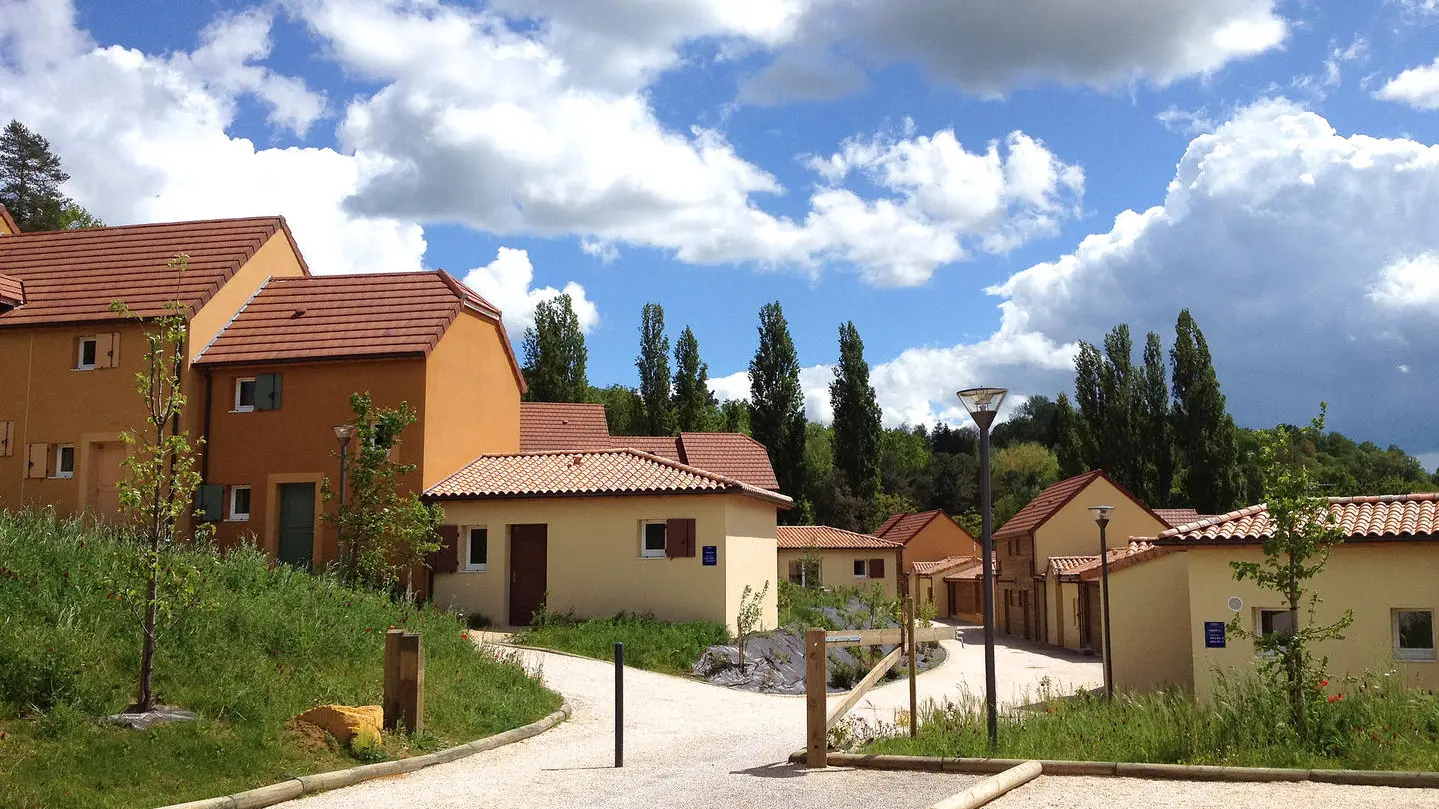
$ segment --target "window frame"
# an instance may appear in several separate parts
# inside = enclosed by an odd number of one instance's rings
[[[252,516],[253,500],[253,490],[251,485],[231,485],[229,489],[226,522],[248,522]],[[243,512],[238,511],[236,502],[237,496],[240,491],[248,492],[246,508]]]
[[[1268,608],[1256,607],[1254,610],[1254,634],[1261,638],[1266,637],[1271,634],[1279,634],[1271,631],[1266,633],[1263,628],[1265,614],[1282,615],[1288,617],[1290,610],[1282,608]],[[1274,652],[1259,652],[1261,656],[1269,657],[1274,655]],[[1290,636],[1294,633],[1291,629]]]
[[[1431,608],[1403,607],[1391,609],[1391,625],[1393,644],[1393,650],[1396,660],[1404,662],[1435,662],[1439,660],[1436,656],[1436,643],[1434,621],[1435,610]],[[1418,647],[1409,649],[1401,648],[1400,617],[1402,613],[1428,613],[1430,617],[1430,645],[1427,649]]]
[[[467,525],[462,527],[463,551],[462,563],[459,567],[461,572],[473,573],[478,572],[486,572],[488,568],[488,525]],[[485,532],[485,562],[476,564],[471,561],[472,556],[473,532],[477,530]]]
[[[639,538],[640,559],[662,559],[667,558],[668,540],[667,532],[668,526],[668,520],[662,519],[649,519],[640,521]],[[647,547],[648,529],[650,525],[658,525],[665,530],[665,538],[663,543],[657,551]]]
[[[248,413],[256,411],[256,400],[257,396],[256,377],[239,377],[235,378],[233,406],[232,413]],[[251,402],[247,405],[242,403],[242,394],[243,386],[247,381],[251,386]]]
[[[870,578],[869,573],[869,560],[865,558],[863,559],[856,559],[852,560],[853,578],[860,579],[866,579]]]
[[[75,473],[76,457],[75,444],[57,444],[53,446],[55,450],[54,472],[51,476],[52,479],[72,479]],[[62,469],[63,461],[68,451],[69,459],[69,469]]]
[[[77,347],[77,354],[75,370],[88,371],[95,370],[98,366],[99,355],[98,346],[98,337],[83,337],[78,340]],[[85,361],[85,350],[87,343],[93,347],[91,361],[87,364]]]

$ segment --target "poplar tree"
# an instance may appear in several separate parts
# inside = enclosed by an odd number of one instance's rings
[[[650,435],[670,435],[674,433],[675,421],[672,409],[669,363],[668,359],[670,344],[664,333],[664,317],[662,307],[656,303],[648,303],[643,306],[640,333],[640,352],[635,362],[639,375],[639,390],[644,406],[646,429]]]
[[[12,120],[0,134],[0,201],[10,213],[22,232],[49,231],[80,227],[93,227],[103,224],[65,195],[59,187],[71,177],[63,169],[59,157],[54,154],[47,139],[29,129],[17,120]]]
[[[869,381],[869,367],[863,356],[863,343],[852,321],[842,325],[839,330],[839,360],[829,387],[834,417],[834,464],[852,493],[868,500],[876,496],[880,489],[879,447],[881,434],[881,414],[875,391]]]
[[[1060,478],[1070,478],[1084,473],[1088,468],[1085,458],[1085,449],[1087,426],[1075,411],[1067,394],[1061,392],[1057,399],[1057,430],[1058,436],[1055,450],[1059,467]]]
[[[1173,423],[1174,442],[1182,465],[1179,488],[1188,504],[1202,513],[1214,514],[1227,512],[1236,506],[1238,487],[1236,480],[1236,426],[1228,414],[1206,341],[1189,310],[1180,313],[1176,326],[1176,337],[1171,353],[1174,406]]]
[[[524,367],[523,371],[528,387],[527,400],[545,402],[585,402],[590,392],[586,375],[587,351],[583,334],[569,294],[562,294],[539,304],[536,308],[534,326],[526,330],[523,340]]]
[[[1105,359],[1100,371],[1100,383],[1102,399],[1100,426],[1096,438],[1096,448],[1103,462],[1099,465],[1132,491],[1143,491],[1142,464],[1137,432],[1138,392],[1132,358],[1133,346],[1128,324],[1118,324],[1104,337]]]
[[[800,382],[798,357],[780,303],[776,300],[761,307],[758,327],[759,345],[748,369],[751,384],[750,423],[752,436],[766,447],[781,491],[796,499],[798,505],[805,488],[805,428],[804,395]],[[803,506],[789,512],[782,512],[781,517],[790,521],[800,520],[807,511]]]
[[[1157,333],[1149,332],[1146,341],[1140,403],[1139,425],[1144,466],[1143,470],[1144,488],[1139,496],[1152,507],[1169,505],[1174,474],[1174,456],[1169,407],[1170,394],[1161,339]]]
[[[708,385],[708,365],[701,361],[697,339],[690,328],[686,326],[675,346],[675,370],[673,398],[673,407],[677,429],[682,432],[707,432],[716,430],[720,419],[718,404]]]

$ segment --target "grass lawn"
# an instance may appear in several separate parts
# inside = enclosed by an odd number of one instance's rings
[[[1300,743],[1291,729],[1284,703],[1276,694],[1252,681],[1226,686],[1210,707],[1197,704],[1192,697],[1177,693],[1117,697],[1113,705],[1096,696],[1049,702],[1049,707],[1000,718],[998,749],[989,751],[981,699],[971,698],[922,718],[918,737],[892,736],[871,741],[863,752],[955,757],[996,755],[1004,758],[1084,760],[1304,768],[1369,769],[1439,771],[1439,696],[1405,689],[1389,677],[1370,677],[1333,684],[1327,691],[1316,691],[1310,714],[1315,740],[1308,744]]]
[[[300,775],[355,765],[358,759],[318,737],[287,730],[288,720],[317,703],[372,705],[381,702],[383,632],[392,625],[422,633],[426,666],[426,733],[390,739],[366,761],[438,749],[529,723],[557,709],[561,701],[514,662],[476,651],[454,615],[343,587],[331,579],[268,564],[261,554],[240,549],[225,556],[185,551],[202,572],[197,604],[174,630],[160,636],[155,681],[159,701],[198,712],[202,719],[141,732],[104,725],[98,718],[122,710],[133,698],[140,646],[139,627],[125,604],[110,595],[134,584],[124,563],[125,547],[109,534],[48,516],[0,514],[0,734],[0,806],[10,809],[49,807],[146,807],[221,795]]]
[[[668,674],[689,675],[694,664],[709,646],[727,643],[731,640],[725,626],[712,622],[666,623],[649,616],[623,614],[612,617],[584,620],[550,614],[537,616],[535,625],[515,636],[514,643],[568,652],[598,659],[613,660],[615,642],[625,643],[625,663],[629,666]]]

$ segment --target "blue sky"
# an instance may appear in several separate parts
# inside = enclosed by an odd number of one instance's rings
[[[1248,426],[1307,420],[1327,398],[1335,427],[1362,438],[1439,454],[1428,413],[1438,389],[1439,227],[1439,9],[1432,0],[1302,2],[1183,0],[1004,3],[999,0],[672,0],[502,0],[482,5],[420,0],[291,0],[243,2],[0,0],[0,115],[19,118],[51,139],[74,176],[68,191],[110,223],[283,212],[317,273],[447,268],[504,308],[516,342],[538,300],[565,289],[581,300],[593,384],[633,383],[639,309],[650,300],[664,305],[671,335],[691,325],[721,396],[742,396],[758,307],[781,300],[800,352],[812,418],[827,418],[824,388],[841,321],[859,325],[888,423],[960,420],[951,391],[970,384],[1004,384],[1023,396],[1067,389],[1076,340],[1096,341],[1117,321],[1170,338],[1179,308],[1190,306],[1209,338],[1232,411]]]

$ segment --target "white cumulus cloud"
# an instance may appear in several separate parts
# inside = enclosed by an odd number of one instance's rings
[[[1389,80],[1376,94],[1381,99],[1402,103],[1418,109],[1427,110],[1439,109],[1439,57],[1431,64],[1408,69]]]
[[[1378,277],[1368,294],[1369,298],[1384,307],[1398,310],[1415,309],[1427,309],[1439,311],[1439,251],[1430,251],[1411,258],[1402,258],[1386,265],[1379,270]]]
[[[587,297],[584,287],[573,281],[566,284],[562,290],[547,286],[537,288],[533,286],[534,269],[526,250],[500,246],[495,259],[487,265],[469,270],[462,279],[464,283],[501,309],[506,328],[512,339],[519,340],[527,329],[534,325],[534,314],[538,304],[562,294],[569,295],[582,331],[588,333],[599,321],[598,308]]]

